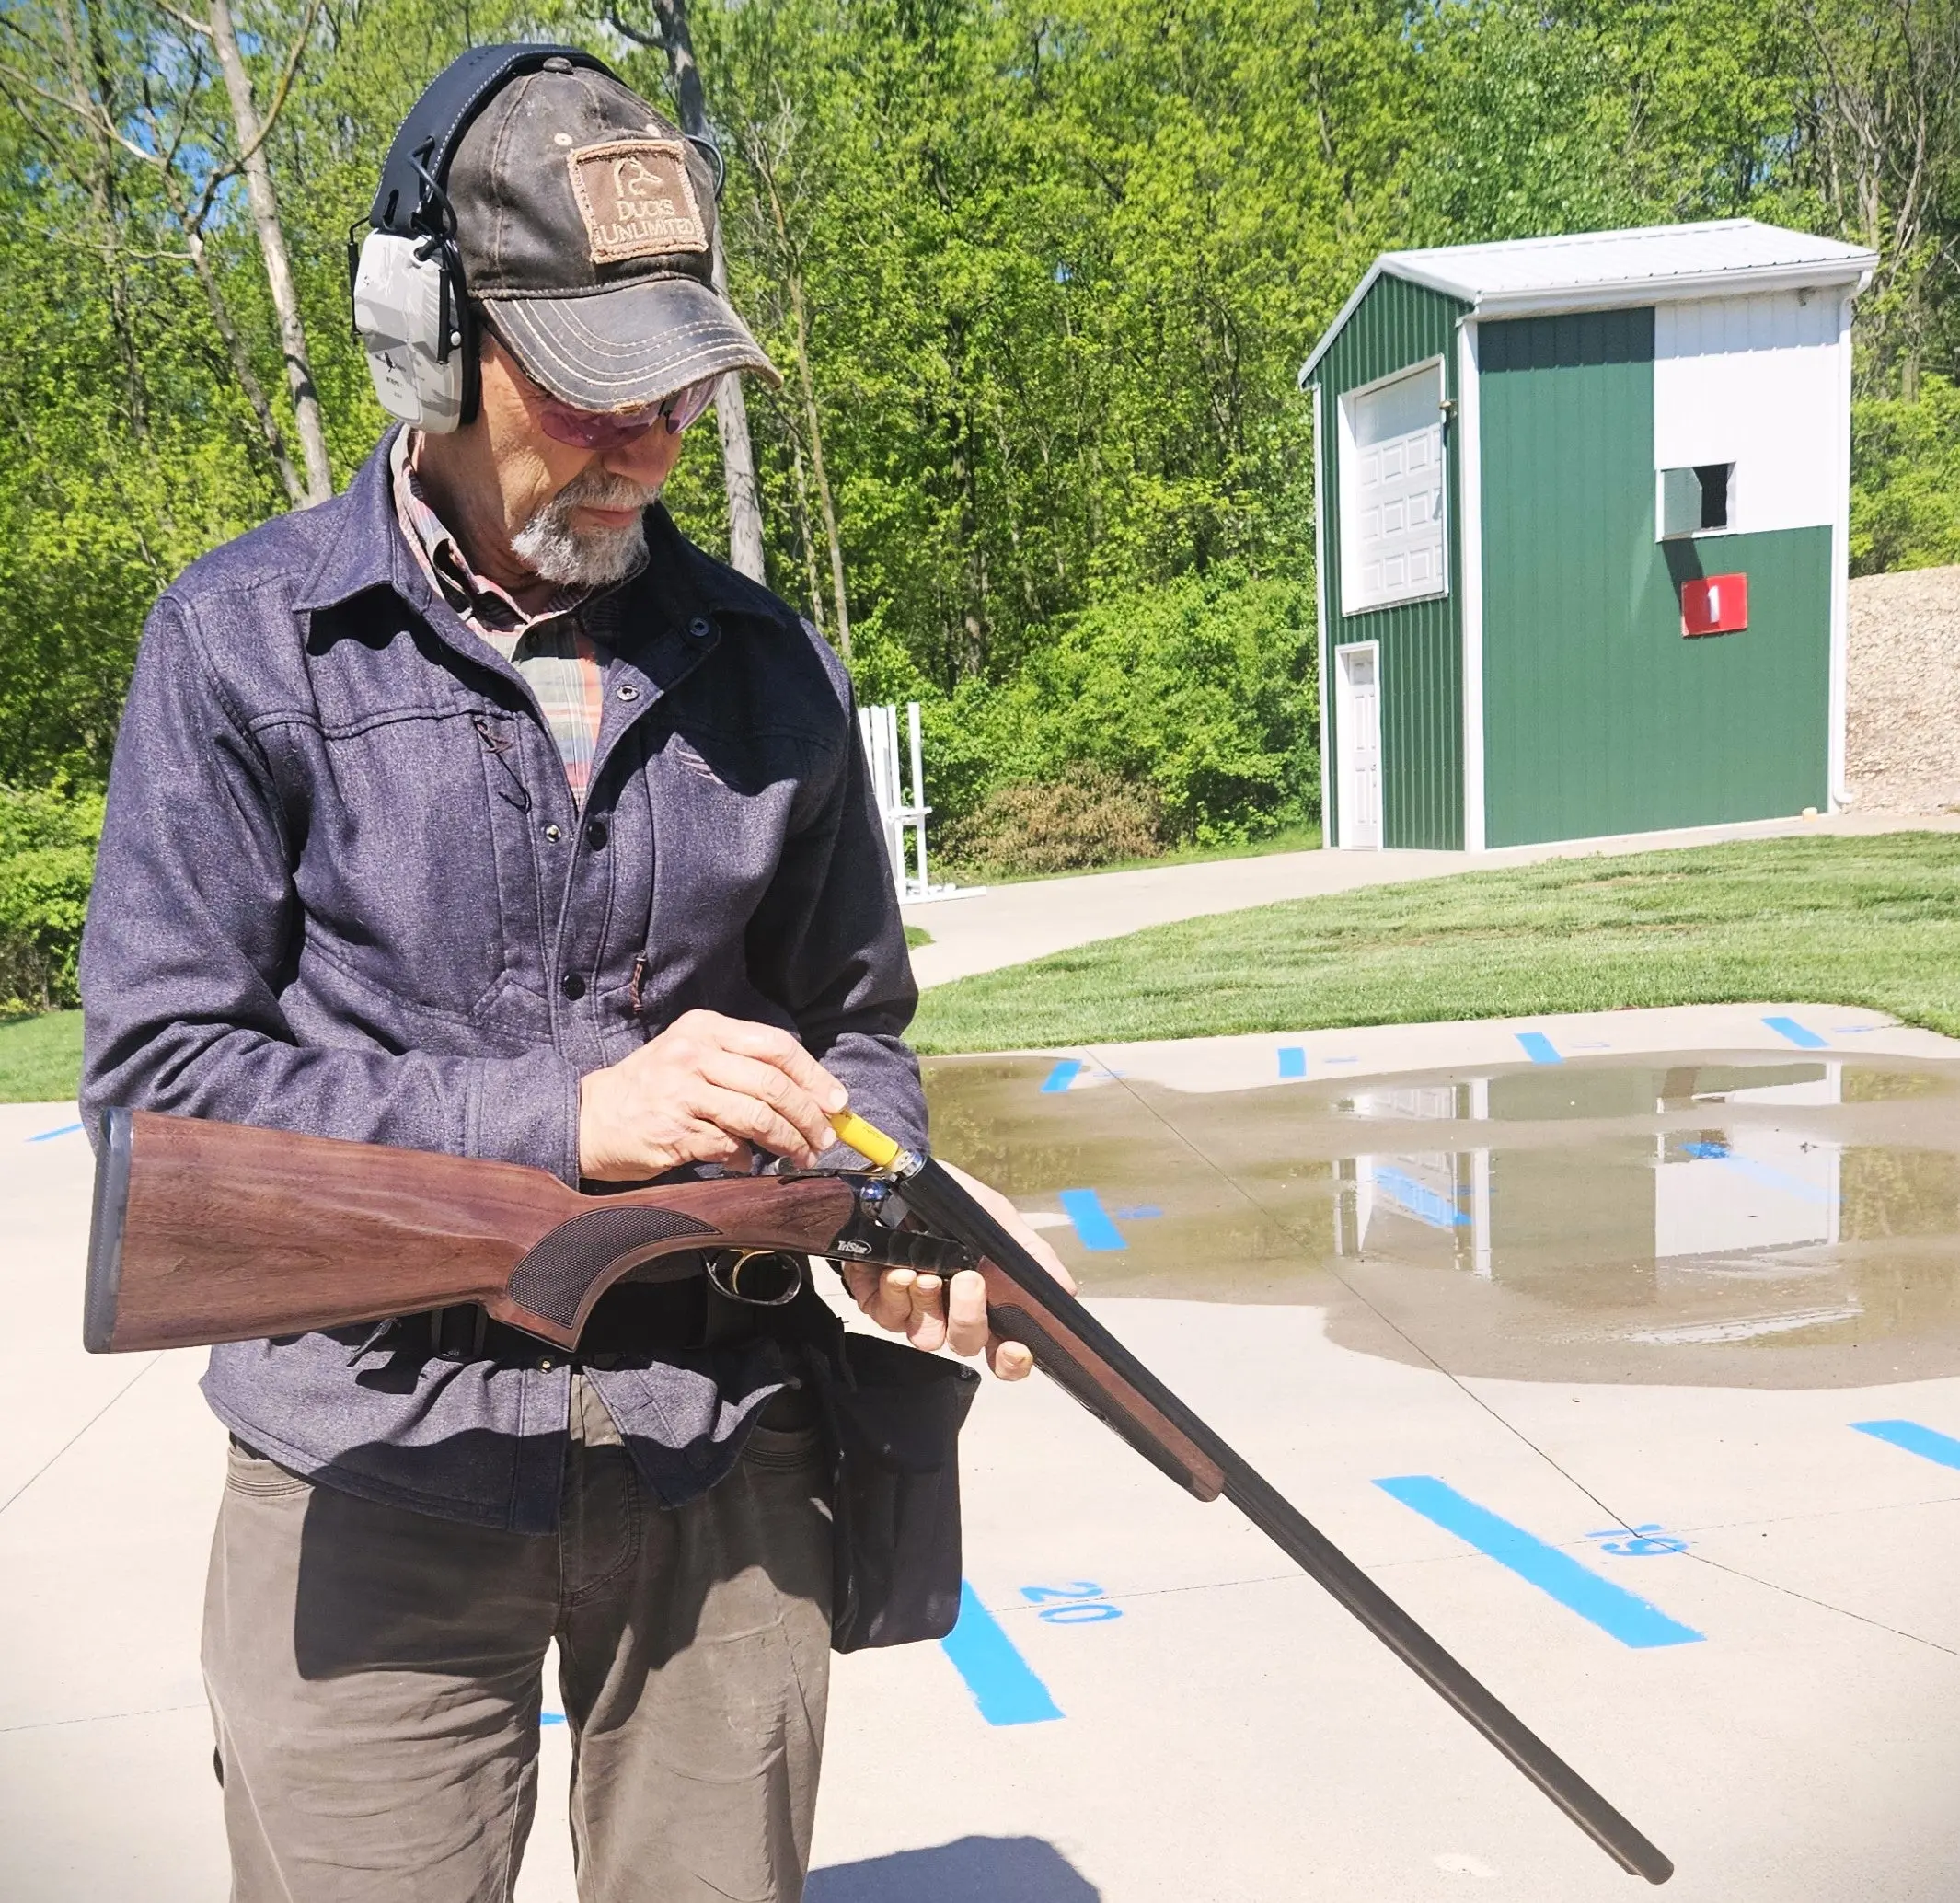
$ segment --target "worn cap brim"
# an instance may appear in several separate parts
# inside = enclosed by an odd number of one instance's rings
[[[686,386],[731,372],[755,371],[778,386],[783,380],[744,323],[725,300],[694,279],[635,278],[597,293],[564,297],[484,298],[495,329],[534,381],[566,403],[595,413],[636,409],[659,402]]]

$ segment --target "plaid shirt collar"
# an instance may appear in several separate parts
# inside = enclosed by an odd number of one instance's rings
[[[427,577],[462,619],[481,632],[519,637],[540,624],[573,612],[595,592],[592,587],[559,585],[541,610],[527,611],[502,586],[477,572],[427,496],[415,467],[419,432],[405,428],[398,432],[390,450],[389,464],[396,513],[410,548]],[[632,573],[646,565],[643,554]]]

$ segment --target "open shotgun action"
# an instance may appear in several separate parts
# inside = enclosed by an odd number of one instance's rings
[[[626,1274],[696,1274],[703,1255],[727,1291],[747,1299],[774,1299],[767,1274],[756,1296],[741,1286],[744,1268],[758,1258],[818,1257],[984,1276],[991,1329],[1030,1349],[1037,1366],[1137,1451],[1202,1501],[1224,1495],[1457,1710],[1625,1869],[1659,1884],[1672,1874],[1672,1863],[1325,1538],[1031,1256],[940,1162],[912,1154],[848,1113],[833,1118],[840,1137],[875,1165],[873,1172],[789,1172],[681,1182],[589,1197],[531,1168],[121,1110],[108,1113],[98,1168],[84,1337],[95,1352],[208,1344],[359,1323],[460,1303],[478,1302],[494,1318],[569,1349],[598,1298]]]

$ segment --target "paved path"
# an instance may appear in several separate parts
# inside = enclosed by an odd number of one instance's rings
[[[1619,854],[1813,833],[1868,835],[1903,830],[1960,830],[1960,814],[1920,818],[1847,814],[1816,820],[1770,821],[1499,849],[1479,854],[1434,851],[1352,852],[1315,850],[1034,881],[987,889],[974,897],[907,906],[905,917],[931,934],[934,942],[913,952],[914,974],[924,987],[1164,923],[1369,886],[1597,853]]]

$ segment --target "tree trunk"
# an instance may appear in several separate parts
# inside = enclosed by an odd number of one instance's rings
[[[761,583],[767,582],[759,490],[740,373],[731,373],[721,378],[715,401],[729,521],[730,564],[740,572]],[[692,47],[686,0],[651,0],[675,95],[683,132],[695,138],[711,139],[698,66]],[[718,215],[713,257],[713,280],[717,290],[726,294],[727,272]]]
[[[187,224],[185,229],[187,250],[236,377],[259,426],[291,506],[298,509],[312,501],[288,453],[276,415],[252,367],[249,355],[231,315],[207,256],[202,233]]]
[[[87,17],[90,80],[71,6],[63,0],[55,9],[75,113],[85,123],[93,158],[86,187],[100,234],[113,332],[122,365],[125,411],[133,435],[140,442],[148,434],[146,396],[132,326],[128,285],[123,268],[116,193],[115,149],[101,122],[105,114],[112,121],[116,107],[98,17],[92,7]]]
[[[732,568],[759,583],[767,585],[767,570],[758,485],[741,374],[730,372],[720,379],[715,402],[729,520],[729,559]],[[726,268],[718,220],[715,238],[712,271],[715,288],[726,294]]]
[[[811,451],[812,470],[826,538],[836,617],[837,652],[847,661],[852,653],[844,559],[836,513],[824,459],[820,415],[816,405],[808,344],[808,325],[800,265],[790,243],[786,217],[774,179],[766,175],[765,182],[783,257],[791,309],[799,387]]]
[[[310,365],[310,356],[279,213],[277,199],[264,146],[264,134],[252,97],[250,78],[238,47],[228,0],[210,0],[211,37],[227,92],[258,240],[279,326],[287,380],[306,472],[305,501],[309,503],[324,502],[333,492],[323,419]]]
[[[821,634],[827,636],[822,602],[822,587],[811,529],[808,490],[800,443],[793,429],[789,432],[798,538],[805,567],[812,621]]]

